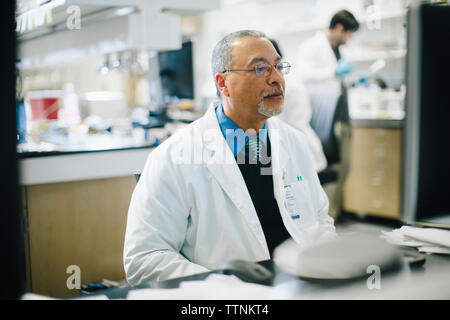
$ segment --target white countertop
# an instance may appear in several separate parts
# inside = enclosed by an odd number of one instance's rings
[[[19,181],[20,185],[27,185],[53,183],[97,179],[120,177],[131,176],[135,173],[142,171],[146,160],[153,148],[140,148],[136,149],[129,149],[108,151],[90,152],[67,154],[25,158],[19,160]]]

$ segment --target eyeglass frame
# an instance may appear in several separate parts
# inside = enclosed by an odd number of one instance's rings
[[[225,69],[223,73],[226,73],[234,71],[246,71],[251,72],[249,71],[254,71],[256,76],[259,77],[265,77],[270,76],[274,67],[283,75],[287,75],[290,71],[291,65],[289,62],[283,61],[284,62],[280,62],[275,65],[274,66],[268,63],[264,63],[258,64],[255,67],[246,69]],[[266,75],[258,75],[256,69],[257,67],[262,65],[267,66],[269,67]],[[279,65],[284,65],[281,70],[279,70],[275,67]],[[285,73],[282,71],[286,69]]]

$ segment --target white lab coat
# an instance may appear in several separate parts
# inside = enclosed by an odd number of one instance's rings
[[[318,133],[321,139],[327,139],[322,134],[331,130],[325,126],[330,126],[333,122],[334,113],[338,99],[342,92],[341,81],[336,75],[337,60],[330,43],[324,31],[316,33],[313,37],[305,40],[300,46],[298,52],[298,68],[301,75],[302,81],[308,91],[310,104],[314,114],[320,117],[316,122],[321,126]]]
[[[300,131],[305,134],[307,143],[310,149],[314,166],[317,172],[324,170],[327,166],[327,160],[323,150],[322,143],[314,130],[310,127],[311,116],[312,112],[308,92],[302,82],[296,79],[298,81],[290,81],[288,90],[286,92],[283,112],[278,116],[279,118]]]
[[[341,84],[335,73],[337,64],[337,60],[325,32],[321,31],[316,33],[313,37],[307,39],[299,46],[298,53],[298,68],[303,82],[308,88],[312,87],[317,90],[328,91],[334,91],[338,97],[341,93]]]
[[[316,133],[323,142],[329,139],[329,133],[334,131],[333,122],[336,107],[339,97],[342,94],[341,81],[335,74],[337,64],[337,60],[330,43],[324,31],[319,31],[312,37],[307,39],[299,46],[298,55],[298,67],[301,78],[309,96],[309,100],[314,119]]]
[[[268,260],[270,256],[264,234],[244,180],[232,153],[220,130],[214,108],[210,107],[204,116],[178,132],[150,153],[139,181],[134,190],[129,209],[124,248],[124,265],[128,282],[134,286],[144,281],[164,280],[218,269],[222,263],[235,259],[257,261]],[[271,118],[267,121],[272,148],[272,162],[274,195],[280,209],[283,221],[289,233],[300,246],[305,246],[318,240],[335,236],[333,220],[328,214],[329,203],[326,194],[321,187],[302,134],[277,118]],[[295,194],[295,202],[301,218],[293,220],[284,205],[284,187],[287,183],[291,184]]]

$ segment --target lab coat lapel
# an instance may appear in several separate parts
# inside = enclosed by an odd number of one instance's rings
[[[272,172],[275,182],[275,177],[281,177],[282,174],[289,159],[289,155],[286,144],[287,144],[286,137],[282,137],[282,130],[278,126],[276,120],[272,118],[268,120],[268,131],[271,144],[271,154]]]
[[[295,150],[288,150],[288,137],[282,133],[286,133],[282,129],[278,128],[278,122],[274,120],[269,123],[271,129],[269,129],[269,135],[272,147],[272,163],[273,177],[274,195],[276,200],[285,226],[289,233],[294,239],[298,239],[298,230],[289,218],[286,218],[289,216],[284,205],[284,185],[283,176],[287,173],[290,168],[288,168],[291,154],[291,152],[295,152]]]
[[[283,196],[284,198],[283,189],[283,185],[282,178],[289,156],[285,146],[286,142],[285,139],[282,139],[280,130],[273,124],[273,128],[269,128],[269,136],[271,143],[272,148],[271,152],[272,162],[273,186],[274,190],[274,195],[278,205],[281,214],[284,209]]]
[[[263,250],[268,254],[268,249],[264,234],[251,198],[244,180],[231,150],[225,140],[220,129],[215,113],[214,108],[210,107],[205,115],[207,122],[207,128],[203,132],[203,141],[205,149],[206,161],[206,166],[228,196],[245,218],[258,242],[261,244]]]
[[[284,203],[285,197],[283,176],[288,174],[292,169],[291,154],[294,159],[298,159],[299,154],[292,154],[298,152],[289,148],[288,136],[286,136],[286,131],[278,128],[279,121],[274,120],[275,123],[270,122],[272,130],[269,130],[269,136],[271,140],[272,148],[273,177],[274,193],[285,227],[294,240],[298,243],[303,243],[305,240],[305,231],[299,229],[298,224],[294,223],[286,209]]]

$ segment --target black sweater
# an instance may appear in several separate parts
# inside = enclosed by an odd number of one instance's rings
[[[243,164],[238,163],[239,168],[244,179],[255,208],[265,236],[271,257],[275,247],[285,240],[290,237],[290,236],[283,223],[277,203],[274,196],[273,183],[273,178],[272,174],[268,175],[261,175],[261,168],[271,168],[271,162],[266,160],[261,161],[268,164],[263,164],[259,161],[255,164],[250,164],[247,156]],[[268,159],[270,159],[270,153],[271,147],[269,138],[267,135],[267,145],[266,147]]]

